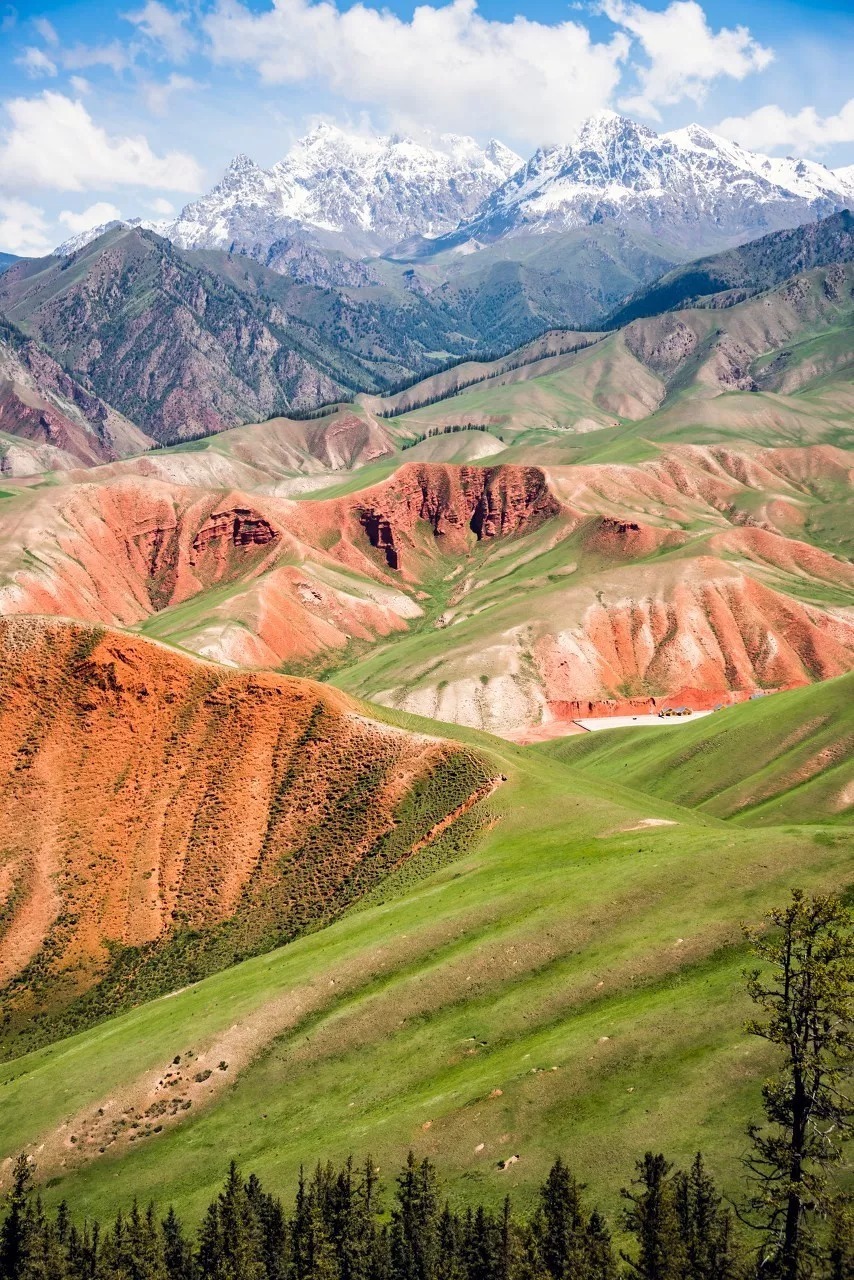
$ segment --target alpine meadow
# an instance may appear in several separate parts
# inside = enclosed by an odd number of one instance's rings
[[[626,0],[563,7],[552,0],[390,0],[136,0],[17,0],[0,17],[0,1190],[0,1280],[854,1280],[854,126],[852,14],[839,1],[733,8],[721,0]]]

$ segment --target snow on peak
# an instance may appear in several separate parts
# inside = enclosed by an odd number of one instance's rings
[[[520,158],[498,141],[483,148],[469,136],[446,134],[432,146],[401,135],[375,136],[347,132],[323,121],[292,145],[284,158],[265,171],[245,156],[237,156],[213,191],[185,208],[173,227],[173,237],[182,247],[237,248],[252,252],[293,230],[295,224],[325,232],[344,233],[374,243],[391,243],[415,235],[436,235],[451,229],[468,216],[522,163]]]

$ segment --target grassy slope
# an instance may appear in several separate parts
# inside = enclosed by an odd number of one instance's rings
[[[460,730],[448,731],[492,751],[508,780],[494,800],[500,820],[466,856],[419,881],[406,876],[334,926],[0,1068],[0,1155],[40,1142],[81,1108],[121,1096],[140,1073],[161,1071],[177,1053],[205,1050],[237,1025],[253,1034],[257,1056],[209,1109],[192,1111],[182,1125],[62,1178],[49,1195],[68,1195],[81,1210],[104,1213],[133,1191],[198,1214],[232,1155],[262,1174],[291,1184],[300,1161],[372,1150],[386,1172],[411,1147],[436,1157],[451,1176],[455,1198],[499,1200],[509,1190],[524,1200],[558,1149],[583,1171],[596,1195],[623,1179],[632,1159],[652,1141],[683,1160],[700,1144],[729,1182],[737,1176],[744,1120],[757,1107],[759,1078],[768,1064],[762,1048],[745,1038],[738,923],[784,897],[791,885],[840,886],[849,865],[842,831],[735,827],[592,778],[544,756]],[[523,1157],[510,1173],[498,1173],[497,1159],[517,1151]],[[636,829],[646,816],[670,819],[672,826]]]
[[[602,780],[615,781],[724,819],[730,817],[762,826],[796,822],[843,822],[847,820],[839,795],[848,788],[848,822],[854,797],[854,673],[818,685],[794,690],[767,699],[727,709],[684,726],[677,732],[630,728],[561,739],[532,748],[539,753],[579,768]]]

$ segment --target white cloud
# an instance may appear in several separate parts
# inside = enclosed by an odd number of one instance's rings
[[[143,8],[123,15],[126,20],[134,24],[149,40],[160,46],[165,55],[175,61],[183,61],[195,47],[195,39],[187,29],[186,25],[188,14],[183,11],[170,9],[158,0],[148,0]]]
[[[173,73],[163,82],[150,82],[142,88],[147,107],[153,114],[161,116],[166,114],[169,108],[171,99],[175,93],[190,90],[198,87],[198,82],[190,77]]]
[[[28,257],[44,256],[51,251],[51,243],[48,237],[48,230],[43,210],[23,200],[0,194],[0,250]]]
[[[112,188],[123,184],[191,192],[200,190],[202,174],[195,160],[184,153],[173,151],[161,156],[154,153],[145,137],[112,135],[94,122],[82,102],[73,100],[57,92],[45,91],[39,98],[16,98],[5,104],[10,123],[0,140],[0,183],[8,189],[47,188],[56,190],[81,191],[89,187]]]
[[[56,46],[59,42],[59,38],[56,30],[50,20],[45,17],[37,17],[33,19],[33,25],[44,42],[51,46]]]
[[[157,197],[150,201],[148,206],[151,211],[163,217],[171,216],[175,211],[174,205],[168,200],[162,197]]]
[[[74,70],[84,69],[100,66],[106,66],[118,74],[128,68],[133,60],[131,52],[116,39],[108,44],[98,46],[76,45],[64,51],[61,60],[64,67]]]
[[[70,84],[75,93],[79,96],[81,96],[91,92],[91,85],[89,81],[81,76],[74,75],[70,77]]]
[[[15,59],[16,63],[24,68],[28,75],[34,78],[44,76],[52,77],[57,75],[57,67],[54,61],[40,48],[30,46],[25,49],[22,55]]]
[[[83,232],[111,221],[121,218],[121,212],[116,206],[108,202],[95,202],[79,214],[69,210],[63,210],[59,215],[59,221],[72,234]]]
[[[419,4],[409,22],[358,2],[343,12],[327,0],[274,0],[274,6],[258,14],[238,0],[221,0],[204,22],[215,61],[251,64],[268,84],[315,82],[348,102],[377,106],[387,113],[394,127],[492,132],[524,144],[570,138],[581,119],[607,104],[617,85],[630,39],[620,32],[606,42],[595,43],[583,23],[568,20],[551,26],[519,16],[508,22],[486,20],[477,11],[476,0],[455,0],[441,7]]]
[[[812,105],[791,115],[777,105],[764,106],[743,117],[729,117],[716,126],[717,132],[750,148],[762,151],[790,150],[798,154],[819,152],[838,144],[854,143],[854,98],[850,98],[835,115],[821,116]]]
[[[674,104],[688,98],[698,103],[702,101],[710,84],[721,76],[741,80],[751,73],[764,69],[773,60],[773,52],[757,43],[746,27],[722,28],[716,34],[709,26],[703,8],[694,0],[673,0],[663,11],[655,11],[625,0],[602,0],[601,11],[613,22],[637,40],[649,60],[648,65],[638,68],[639,93],[620,101],[622,108],[660,119],[658,107]]]

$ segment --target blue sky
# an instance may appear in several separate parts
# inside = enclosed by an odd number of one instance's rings
[[[755,150],[808,156],[834,167],[854,163],[854,13],[834,0],[808,4],[763,0],[756,3],[616,0],[483,0],[379,5],[335,0],[132,0],[116,5],[100,0],[0,0],[0,249],[27,254],[44,252],[69,234],[110,216],[166,216],[216,180],[232,155],[241,150],[270,165],[319,118],[355,129],[434,136],[444,131],[499,138],[526,155],[542,144],[569,140],[581,119],[604,106],[619,110],[660,131],[696,120]]]

